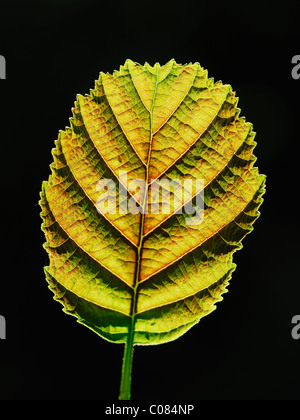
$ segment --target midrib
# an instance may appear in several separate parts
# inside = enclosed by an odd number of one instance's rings
[[[139,283],[140,274],[141,268],[141,255],[143,246],[144,236],[145,207],[146,207],[148,199],[149,179],[149,169],[151,153],[153,136],[153,111],[158,82],[157,84],[159,66],[157,66],[156,73],[156,79],[153,97],[152,105],[150,111],[150,139],[147,159],[146,168],[146,177],[145,188],[142,205],[141,222],[140,227],[138,248],[137,249],[137,261],[134,281],[133,292],[133,296],[130,315],[131,319],[131,324],[129,329],[128,334],[127,346],[133,346],[134,335],[135,329],[135,321],[138,295],[137,291]]]

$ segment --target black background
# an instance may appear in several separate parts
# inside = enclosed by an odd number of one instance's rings
[[[123,346],[107,342],[62,312],[62,306],[53,300],[44,278],[43,267],[48,264],[48,257],[42,246],[44,237],[40,229],[41,222],[38,201],[42,181],[48,178],[52,149],[59,130],[68,125],[72,107],[77,93],[88,93],[100,71],[111,72],[130,58],[135,61],[164,64],[174,57],[178,63],[199,62],[216,79],[231,84],[239,97],[240,112],[255,126],[257,146],[255,152],[260,172],[267,175],[267,191],[255,229],[243,242],[244,248],[233,255],[237,265],[227,293],[214,312],[178,340],[165,345],[135,348],[133,371],[132,398],[137,400],[166,399],[177,400],[300,399],[300,341],[291,338],[292,316],[300,314],[298,181],[299,165],[299,115],[300,81],[292,78],[292,56],[300,54],[299,13],[293,3],[227,1],[219,4],[211,1],[158,2],[38,1],[1,1],[0,52],[7,61],[7,79],[0,81],[1,115],[1,254],[0,314],[6,317],[7,338],[0,341],[0,398],[4,400],[118,399]]]

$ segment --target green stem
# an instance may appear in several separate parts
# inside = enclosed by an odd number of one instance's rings
[[[128,335],[128,340],[126,344],[125,344],[123,360],[122,369],[121,382],[120,389],[119,400],[130,400],[131,394],[131,382],[132,370],[133,348],[133,335],[134,337],[132,326],[131,330]]]

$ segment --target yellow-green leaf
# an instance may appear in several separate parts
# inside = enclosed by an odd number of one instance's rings
[[[111,342],[138,344],[158,344],[176,339],[214,309],[216,302],[221,300],[235,267],[232,260],[234,251],[241,248],[241,241],[252,229],[263,196],[265,178],[254,165],[254,134],[251,124],[241,117],[237,99],[230,85],[214,81],[198,63],[181,65],[172,60],[163,66],[140,65],[128,59],[125,64],[112,74],[101,73],[89,95],[78,95],[69,127],[60,132],[55,144],[49,180],[43,183],[40,202],[47,249],[51,263],[45,269],[47,279],[56,299],[62,303],[66,312],[77,317],[78,321]],[[109,201],[115,192],[115,211],[101,212],[101,193]],[[201,216],[195,223],[187,208],[188,204]],[[116,190],[103,189],[102,180],[111,180]],[[189,185],[189,195],[184,196],[182,185]],[[158,184],[158,195],[153,194]]]

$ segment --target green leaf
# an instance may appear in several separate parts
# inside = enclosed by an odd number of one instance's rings
[[[150,345],[164,343],[180,337],[203,317],[213,311],[225,292],[235,266],[232,260],[234,251],[241,248],[241,241],[252,229],[252,224],[259,215],[258,209],[262,201],[265,179],[254,165],[255,134],[250,123],[241,117],[235,94],[230,86],[214,81],[198,63],[181,65],[172,60],[163,66],[156,64],[152,67],[147,63],[143,66],[129,60],[111,75],[102,73],[88,96],[78,95],[69,127],[60,132],[55,144],[49,180],[43,183],[40,202],[43,221],[42,228],[46,236],[45,246],[51,262],[45,269],[46,277],[55,299],[62,303],[66,312],[107,340],[117,343],[126,343],[123,370],[124,387],[120,397],[129,398],[131,369],[132,346],[136,344]],[[116,194],[115,211],[100,212],[101,202],[112,203],[113,190],[98,187],[101,180],[112,180]],[[197,220],[190,214],[188,202],[197,213]],[[162,183],[158,195],[154,194],[158,180]],[[181,186],[189,186],[186,196]]]

